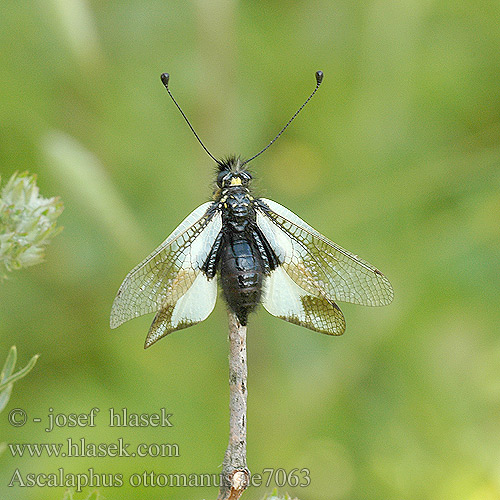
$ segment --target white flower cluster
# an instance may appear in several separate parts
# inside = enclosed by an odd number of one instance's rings
[[[63,209],[63,205],[58,197],[46,198],[40,196],[36,181],[36,176],[26,172],[21,174],[15,173],[1,190],[0,195],[0,279],[6,277],[7,272],[38,264],[43,260],[45,247],[55,235],[60,232],[63,228],[56,228],[56,222]]]

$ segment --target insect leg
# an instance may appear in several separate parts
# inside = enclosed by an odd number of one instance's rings
[[[275,269],[280,265],[280,263],[276,255],[269,244],[267,240],[258,227],[254,227],[252,231],[253,238],[263,262],[264,268],[265,273],[268,274]]]
[[[215,241],[205,262],[201,268],[205,275],[210,279],[214,277],[216,273],[217,264],[219,259],[222,240],[223,240],[223,231],[220,231]]]

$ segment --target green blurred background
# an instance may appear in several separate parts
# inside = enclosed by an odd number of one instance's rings
[[[123,473],[204,473],[219,472],[228,438],[227,319],[222,300],[207,321],[165,338],[145,352],[143,344],[152,316],[142,317],[111,331],[108,325],[112,300],[125,274],[162,241],[189,212],[212,196],[213,166],[168,97],[158,75],[170,72],[172,90],[213,155],[236,153],[248,158],[267,144],[314,87],[314,70],[324,70],[322,89],[277,144],[253,163],[256,193],[280,201],[334,241],[369,260],[390,278],[396,292],[392,306],[377,309],[341,304],[348,326],[343,338],[326,337],[273,318],[262,309],[251,317],[248,332],[248,465],[255,474],[266,468],[310,468],[311,484],[308,488],[282,488],[303,500],[368,499],[494,500],[500,498],[500,340],[499,336],[500,118],[500,2],[457,0],[236,2],[227,0],[175,2],[164,1],[4,0],[0,6],[0,173],[4,182],[15,170],[36,173],[43,196],[61,196],[66,208],[60,220],[65,230],[50,244],[44,264],[17,272],[0,285],[0,359],[16,343],[21,367],[36,353],[42,354],[34,370],[15,386],[11,401],[0,417],[0,442],[57,442],[84,437],[90,442],[177,443],[180,458],[13,458],[6,450],[0,457],[0,498],[5,499],[61,499],[65,489],[6,487],[14,471],[49,473],[63,466],[65,473]],[[45,420],[48,412],[82,413],[101,408],[97,428],[45,430],[43,422],[14,429],[7,424],[7,411],[19,407]],[[131,488],[101,488],[105,499],[181,499],[216,498],[216,488]],[[174,428],[111,429],[105,424],[109,407],[150,414],[164,407],[173,415]],[[243,498],[259,499],[272,487],[251,488]]]

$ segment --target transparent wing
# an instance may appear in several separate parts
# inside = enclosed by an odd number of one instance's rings
[[[280,265],[266,278],[262,301],[264,308],[271,314],[285,320],[321,333],[333,335],[341,335],[345,330],[345,322],[342,312],[335,303],[322,296],[314,295],[308,293],[294,282]]]
[[[370,264],[332,242],[311,227],[291,211],[271,200],[261,199],[256,203],[257,223],[275,252],[284,270],[297,285],[312,296],[323,297],[329,302],[341,301],[370,306],[379,306],[389,304],[394,296],[391,284],[383,274]]]
[[[216,291],[216,281],[207,279],[200,269],[208,255],[222,226],[221,212],[207,212],[213,202],[207,202],[196,209],[182,222],[164,242],[126,276],[113,303],[110,321],[111,328],[115,328],[130,319],[152,312],[159,312],[153,324],[159,332],[159,315],[163,314],[165,324],[164,335],[169,331],[186,327],[189,321],[193,324],[205,318],[211,311],[215,303],[213,287]],[[172,314],[167,322],[164,311],[171,311]],[[198,301],[199,312],[192,305],[194,300]],[[205,297],[200,294],[201,290],[209,291]]]

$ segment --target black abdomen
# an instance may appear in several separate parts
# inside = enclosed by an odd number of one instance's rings
[[[248,314],[256,308],[261,299],[263,276],[263,268],[260,256],[251,239],[247,239],[244,234],[229,233],[225,235],[220,257],[220,270],[221,284],[225,298],[231,310],[236,313],[241,325],[246,325]]]

